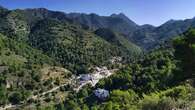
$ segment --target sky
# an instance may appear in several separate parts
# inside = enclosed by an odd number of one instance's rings
[[[52,10],[58,11],[62,11],[68,13],[72,12],[87,13],[94,13],[105,16],[108,16],[114,13],[123,13],[136,23],[140,25],[147,24],[158,26],[162,24],[171,19],[186,19],[195,17],[195,0],[0,0],[0,5],[9,9],[14,9],[21,8],[19,9],[32,8],[46,8]]]

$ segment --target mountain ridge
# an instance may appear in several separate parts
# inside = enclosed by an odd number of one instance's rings
[[[141,47],[145,50],[151,50],[153,49],[160,44],[164,42],[173,38],[173,37],[178,35],[186,31],[191,27],[195,27],[195,18],[182,20],[174,20],[172,19],[159,26],[155,26],[147,24],[143,25],[139,25],[127,17],[124,13],[112,14],[108,16],[101,16],[97,14],[93,13],[89,14],[81,13],[67,13],[59,11],[55,11],[49,10],[45,8],[38,8],[32,9],[34,8],[30,8],[26,9],[21,9],[11,10],[7,13],[14,11],[16,12],[18,11],[27,15],[31,18],[33,17],[37,17],[39,19],[51,18],[54,19],[61,21],[67,21],[75,24],[80,25],[84,28],[89,30],[94,31],[100,28],[107,28],[109,29],[117,32],[124,35],[129,41],[134,43]]]
[[[162,43],[173,38],[173,37],[178,35],[184,32],[191,27],[195,27],[195,18],[191,19],[179,20],[174,20],[172,19],[159,26],[155,26],[147,24],[143,25],[139,25],[134,22],[127,17],[124,13],[112,14],[109,16],[101,16],[97,14],[93,13],[89,14],[81,13],[68,13],[57,11],[47,10],[49,9],[43,8],[34,8],[36,9],[30,8],[24,9],[8,10],[5,8],[1,8],[6,12],[9,14],[13,12],[18,12],[24,14],[21,16],[29,16],[28,20],[29,19],[34,17],[38,20],[41,19],[50,18],[55,19],[61,21],[65,21],[79,25],[86,29],[93,31],[95,31],[100,28],[106,28],[124,35],[129,41],[134,43],[142,48],[142,49],[147,50],[151,50],[155,48]],[[30,23],[31,25],[31,20]]]
[[[55,12],[42,8],[37,9],[29,9],[23,10],[19,9],[13,10],[9,10],[8,13],[0,18],[0,23],[3,23],[0,27],[0,32],[5,35],[19,42],[23,42],[39,50],[44,51],[44,55],[45,54],[60,62],[63,66],[77,74],[85,72],[90,66],[95,65],[102,65],[106,63],[108,59],[117,56],[125,57],[128,60],[132,59],[129,57],[137,56],[142,50],[136,45],[129,41],[123,36],[117,36],[121,39],[117,39],[122,42],[119,46],[115,44],[110,41],[107,41],[99,36],[92,30],[87,29],[83,27],[83,25],[76,23],[70,19],[66,17],[64,13],[60,12]],[[92,18],[98,15],[92,14]]]
[[[88,15],[95,14],[102,17],[111,17],[117,15],[122,15],[126,17],[130,20],[134,22],[136,24],[140,26],[146,25],[150,25],[155,27],[159,27],[164,24],[168,22],[169,21],[177,21],[182,20],[182,21],[186,20],[195,19],[195,16],[190,18],[182,19],[183,18],[179,19],[176,19],[172,18],[169,20],[164,22],[159,25],[156,26],[148,23],[142,24],[138,24],[134,21],[132,20],[122,12],[117,13],[113,13],[109,15],[102,15],[91,12],[92,13],[77,12],[68,12],[68,13],[64,11],[56,10],[49,9],[45,8],[40,8],[42,7],[38,8],[31,8],[17,9],[11,9],[14,10],[45,10],[53,12],[57,12],[62,13],[66,15],[67,14],[74,14],[83,15],[81,14]],[[5,7],[0,5],[0,9],[4,9],[8,10],[9,9]]]

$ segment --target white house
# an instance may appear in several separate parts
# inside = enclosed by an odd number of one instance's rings
[[[79,79],[81,80],[79,81],[87,81],[92,80],[92,78],[90,74],[84,74],[82,75],[81,75]]]
[[[99,89],[94,90],[95,97],[96,95],[99,99],[103,100],[107,98],[108,96],[109,98],[109,91],[106,91],[108,90],[97,88]]]

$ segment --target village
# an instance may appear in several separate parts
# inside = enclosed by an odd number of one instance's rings
[[[93,73],[79,75],[76,79],[76,87],[74,87],[74,90],[77,92],[83,87],[86,85],[88,85],[88,84],[92,86],[93,88],[99,81],[100,80],[104,78],[106,78],[112,75],[117,69],[109,70],[108,69],[108,68],[104,66],[105,67],[95,67],[94,71],[93,72]],[[94,90],[94,93],[98,98],[103,99],[109,96],[109,91],[103,89],[97,88],[99,89]]]
[[[110,70],[105,66],[101,67],[94,67],[94,69],[92,73],[78,75],[80,76],[76,77],[74,90],[77,92],[83,87],[88,84],[92,86],[92,87],[96,87],[95,86],[99,81],[100,80],[104,78],[106,78],[110,76],[115,73],[118,69],[114,69]],[[99,89],[94,90],[94,93],[98,98],[103,99],[109,96],[109,91],[103,89],[97,88]],[[112,57],[114,58],[110,59],[110,63],[113,64],[120,64],[120,63],[122,59],[121,57]]]
[[[83,88],[85,86],[89,84],[90,85],[93,87],[95,87],[95,86],[101,79],[106,78],[114,74],[119,69],[112,69],[110,70],[105,66],[101,67],[94,67],[92,73],[84,74],[82,74],[78,76],[71,75],[73,76],[69,79],[69,81],[64,84],[57,86],[47,91],[41,93],[37,95],[34,95],[28,98],[28,100],[32,99],[37,100],[35,99],[40,99],[42,97],[47,94],[52,93],[58,90],[62,87],[69,85],[71,85],[72,86],[74,91],[77,92]],[[109,97],[109,91],[104,89],[98,88],[97,89],[93,91],[94,95],[100,99],[103,100]],[[15,105],[9,104],[2,107],[0,107],[0,110],[4,110],[12,108],[16,108],[23,105],[24,104]],[[113,58],[109,60],[111,64],[120,64],[121,61],[121,57],[113,57]]]

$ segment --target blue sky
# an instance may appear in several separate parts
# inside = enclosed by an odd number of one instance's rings
[[[150,24],[158,26],[159,25],[171,19],[182,19],[193,18],[195,15],[195,0],[0,0],[0,5],[10,9],[22,8],[20,9],[29,8],[37,8],[42,7],[47,8],[51,10],[55,10],[62,11],[67,13],[71,12],[92,13],[96,13],[100,15],[109,15],[113,13],[119,13],[121,12],[125,14],[132,20],[138,24],[142,25],[143,24]]]

